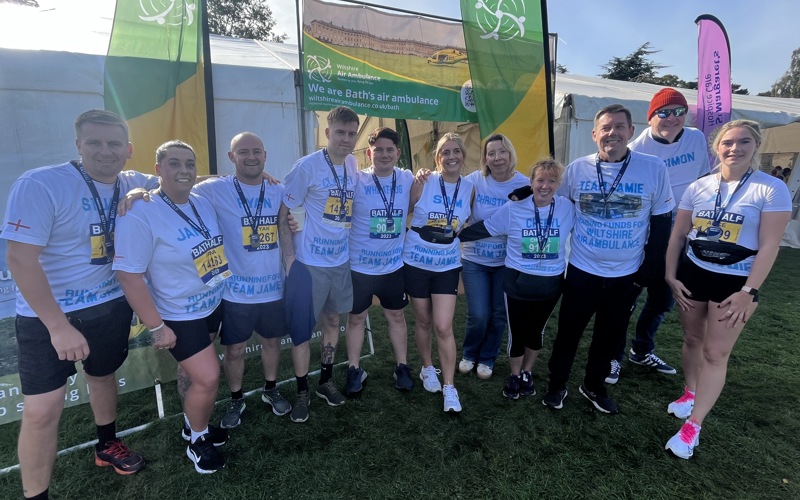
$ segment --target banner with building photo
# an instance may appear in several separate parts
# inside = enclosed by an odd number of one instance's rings
[[[370,7],[327,3],[317,0],[303,0],[302,29],[303,106],[307,109],[326,111],[340,105],[350,106],[358,113],[378,117],[464,122],[477,122],[471,88],[468,57],[461,24],[424,16],[390,13]]]
[[[520,0],[509,2],[501,0],[461,0],[461,12],[467,51],[470,55],[470,72],[482,139],[497,133],[505,134],[514,145],[518,158],[518,168],[526,174],[531,163],[553,154],[552,113],[551,62],[555,55],[550,53],[546,17],[546,0]]]

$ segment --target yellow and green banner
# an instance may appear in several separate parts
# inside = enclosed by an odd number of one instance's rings
[[[325,111],[340,105],[349,106],[358,113],[378,117],[463,122],[477,122],[469,75],[468,57],[460,22],[425,16],[391,13],[370,7],[328,3],[317,0],[303,0],[302,24],[303,106],[308,109]]]
[[[470,63],[469,67],[482,139],[498,132],[506,135],[513,143],[518,156],[518,169],[527,173],[531,164],[544,157],[551,155],[553,150],[552,119],[552,90],[550,86],[548,42],[546,23],[546,0],[460,0],[464,36]]]
[[[210,60],[208,54],[205,0],[178,0],[167,2],[141,2],[133,0],[117,0],[116,9],[108,52],[105,62],[105,107],[123,117],[129,124],[135,157],[127,164],[132,168],[146,172],[152,172],[155,150],[160,144],[173,139],[183,140],[194,147],[197,155],[198,174],[216,173],[213,125],[213,97],[211,91]]]

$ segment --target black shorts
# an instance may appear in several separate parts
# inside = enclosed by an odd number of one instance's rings
[[[385,275],[368,275],[351,270],[353,289],[353,305],[352,314],[360,314],[370,307],[374,296],[378,297],[383,308],[389,310],[401,310],[409,303],[405,291],[405,284],[403,266],[395,271]]]
[[[90,376],[101,377],[114,373],[124,362],[128,353],[128,341],[133,313],[126,300],[122,297],[92,307],[65,313],[70,322],[86,339],[91,353],[83,362],[84,372]],[[19,373],[23,395],[34,395],[48,393],[65,385],[69,377],[77,373],[74,361],[60,360],[56,351],[52,344],[49,332],[38,317],[17,316],[15,324],[18,349]]]
[[[461,267],[446,271],[433,271],[425,270],[406,264],[403,265],[406,292],[410,297],[417,298],[430,298],[432,294],[444,294],[457,295],[458,291],[459,276],[461,271]]]
[[[748,277],[711,272],[698,266],[685,255],[680,260],[676,276],[692,294],[691,300],[702,302],[710,301],[720,303],[734,293],[740,291],[745,284]],[[757,295],[752,301],[758,302]]]
[[[272,302],[249,304],[237,303],[223,300],[223,315],[221,333],[221,345],[234,345],[248,341],[254,331],[263,338],[279,338],[288,334],[285,312],[285,306],[283,298]]]
[[[223,306],[218,306],[212,313],[204,318],[183,321],[167,320],[163,321],[175,333],[176,339],[176,346],[169,350],[177,362],[181,362],[200,352],[212,344],[211,334],[216,334],[219,330],[223,314]]]

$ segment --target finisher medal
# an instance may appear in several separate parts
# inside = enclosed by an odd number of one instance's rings
[[[250,236],[250,245],[251,249],[256,250],[259,248],[260,244],[260,237],[258,233],[252,233]]]

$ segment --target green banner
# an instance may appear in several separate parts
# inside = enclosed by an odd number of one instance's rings
[[[497,133],[506,134],[514,145],[518,156],[518,165],[523,172],[534,162],[552,153],[550,82],[549,78],[545,0],[518,0],[514,1],[492,0],[461,0],[461,10],[466,47],[470,57],[470,71],[482,138]]]
[[[209,154],[209,125],[206,95],[210,82],[206,81],[204,62],[204,36],[205,2],[201,0],[181,0],[160,3],[118,0],[105,65],[104,93],[105,107],[123,117],[130,127],[131,140],[137,153],[127,165],[131,168],[147,172],[152,171],[153,153],[159,145],[171,139],[180,139],[194,146],[197,156],[198,174],[210,173],[210,160],[215,157]]]
[[[350,106],[358,113],[379,117],[450,121],[477,121],[469,74],[467,52],[460,24],[419,16],[392,14],[368,7],[331,4],[315,0],[304,0],[302,54],[304,108],[324,111],[340,105]]]

